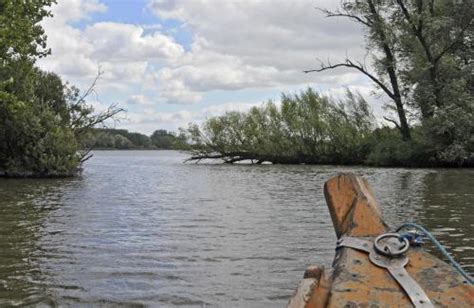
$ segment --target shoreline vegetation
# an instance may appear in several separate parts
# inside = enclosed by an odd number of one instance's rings
[[[0,2],[0,177],[34,177],[38,178],[69,177],[77,175],[81,172],[83,162],[90,158],[90,149],[84,146],[85,137],[93,128],[116,116],[124,110],[113,103],[104,112],[95,112],[87,101],[89,96],[94,93],[96,84],[101,72],[99,71],[89,88],[83,91],[63,81],[56,73],[43,71],[36,64],[37,59],[48,56],[51,52],[46,45],[46,35],[40,23],[44,18],[52,16],[49,9],[54,0],[30,1],[5,0]]]
[[[341,1],[338,11],[319,10],[329,18],[347,18],[364,28],[368,61],[361,62],[348,57],[340,62],[321,62],[320,67],[308,70],[303,73],[318,73],[341,68],[358,72],[374,84],[374,91],[383,96],[385,115],[382,120],[374,117],[364,97],[348,88],[345,98],[337,100],[326,97],[309,88],[298,93],[282,94],[280,102],[268,102],[247,112],[231,112],[209,118],[201,125],[191,123],[187,129],[180,129],[178,133],[158,130],[149,136],[120,129],[100,129],[108,119],[112,119],[124,110],[114,103],[104,112],[96,112],[87,102],[89,95],[93,94],[100,72],[87,90],[83,92],[64,81],[54,72],[45,72],[36,66],[36,60],[47,56],[51,53],[46,44],[46,35],[39,22],[51,16],[50,7],[55,0],[29,1],[5,0],[0,2],[0,177],[65,177],[78,175],[82,169],[82,164],[91,157],[90,151],[95,148],[132,149],[174,149],[187,151],[190,155],[188,161],[217,160],[229,163],[248,161],[255,164],[269,163],[280,164],[326,164],[404,167],[474,167],[474,5],[472,1],[435,0],[428,3],[420,1]]]
[[[396,128],[376,124],[376,120],[364,98],[360,95],[347,90],[346,99],[337,102],[319,94],[309,88],[297,94],[283,94],[280,105],[270,101],[259,107],[253,107],[249,112],[228,112],[224,115],[210,118],[201,126],[193,124],[187,129],[187,139],[192,141],[190,152],[192,156],[186,161],[198,162],[206,159],[221,160],[225,163],[233,163],[246,160],[257,165],[266,162],[278,164],[362,165],[386,167],[474,167],[474,155],[470,152],[471,157],[462,157],[458,151],[452,157],[440,156],[437,145],[430,140],[422,126],[412,126],[412,138],[404,141]]]
[[[341,102],[335,102],[309,89],[298,94],[282,94],[281,105],[271,102],[244,113],[231,111],[222,116],[210,118],[202,126],[192,125],[187,130],[189,140],[192,140],[192,156],[189,161],[199,161],[203,159],[221,159],[228,163],[249,160],[257,164],[267,161],[283,164],[303,163],[318,164],[361,164],[378,166],[425,167],[474,167],[474,2],[440,0],[427,2],[419,1],[367,1],[341,1],[338,9],[334,11],[319,9],[327,18],[345,18],[358,24],[365,32],[366,62],[347,57],[340,62],[320,61],[320,66],[304,73],[318,73],[340,69],[353,70],[371,81],[379,93],[384,97],[386,114],[383,118],[386,124],[373,125],[376,121],[363,97],[350,91],[346,92],[346,99]]]
[[[147,135],[135,132],[130,132],[125,129],[95,128],[90,130],[84,141],[84,146],[93,150],[188,150],[189,146],[187,143],[186,137],[183,133],[179,134],[161,129],[154,131],[152,135],[148,136]]]

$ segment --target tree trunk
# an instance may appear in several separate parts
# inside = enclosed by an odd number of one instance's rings
[[[383,51],[385,55],[386,59],[386,63],[385,68],[389,76],[394,98],[392,98],[396,106],[397,112],[399,119],[400,124],[399,129],[403,139],[406,140],[411,140],[411,134],[403,104],[402,98],[400,92],[398,80],[395,69],[395,60],[394,55],[387,41],[387,36],[384,29],[384,25],[380,16],[377,11],[373,2],[372,1],[368,1],[370,12],[374,19],[375,23],[374,27],[376,32],[379,37]]]

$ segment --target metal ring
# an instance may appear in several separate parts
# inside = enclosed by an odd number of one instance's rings
[[[392,237],[397,238],[395,239],[400,240],[400,238],[399,234],[395,233],[386,233],[377,237],[374,242],[374,247],[377,253],[390,257],[397,257],[402,255],[407,252],[410,246],[409,241],[405,238],[403,238],[403,246],[402,246],[397,250],[399,251],[391,251],[386,244],[383,248],[379,242],[380,240],[385,238]]]

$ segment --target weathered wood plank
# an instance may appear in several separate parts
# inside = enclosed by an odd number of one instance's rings
[[[327,181],[324,186],[324,192],[335,230],[339,239],[342,235],[353,236],[376,236],[385,232],[387,228],[375,199],[373,191],[365,179],[358,177],[353,174],[342,174]]]
[[[412,304],[401,288],[385,269],[379,268],[370,262],[366,253],[349,248],[342,248],[337,250],[334,260],[332,275],[324,276],[324,280],[319,279],[317,283],[311,284],[312,293],[306,289],[305,295],[306,301],[290,301],[289,307],[411,307]],[[385,232],[387,228],[375,199],[374,194],[367,181],[352,174],[342,174],[327,181],[324,188],[324,192],[337,236],[349,236],[364,237],[371,239]],[[409,260],[406,269],[425,291],[435,306],[440,307],[474,307],[474,287],[468,284],[462,276],[449,265],[419,248],[411,248],[408,254]]]
[[[290,307],[308,307],[321,308],[326,306],[327,301],[329,293],[330,284],[326,277],[325,273],[324,268],[315,266],[310,266],[306,269],[303,280],[300,283],[290,301],[288,305]]]

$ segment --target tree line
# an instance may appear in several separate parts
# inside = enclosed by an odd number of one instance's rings
[[[378,128],[366,126],[364,130],[360,130],[350,108],[360,105],[359,95],[348,93],[347,109],[309,90],[293,96],[283,95],[280,109],[273,102],[245,113],[232,112],[220,117],[211,118],[201,126],[193,125],[188,128],[188,139],[193,140],[194,156],[190,159],[218,158],[228,162],[234,162],[246,158],[257,162],[268,161],[280,163],[367,163],[385,166],[474,166],[474,160],[474,31],[474,1],[434,0],[430,1],[408,0],[383,1],[366,0],[362,1],[342,1],[338,11],[320,10],[329,18],[347,18],[361,25],[365,32],[368,63],[347,58],[340,62],[321,62],[320,67],[304,71],[308,73],[338,69],[342,67],[352,69],[366,76],[383,93],[391,100],[385,107],[390,113],[383,118],[387,123]],[[369,121],[368,114],[361,119],[367,125]]]
[[[162,129],[154,131],[150,136],[135,132],[130,132],[124,129],[98,128],[94,128],[89,131],[84,143],[86,148],[97,149],[115,149],[122,150],[141,149],[150,150],[154,149],[177,150],[184,150],[188,149],[186,137],[184,134],[180,134]]]

